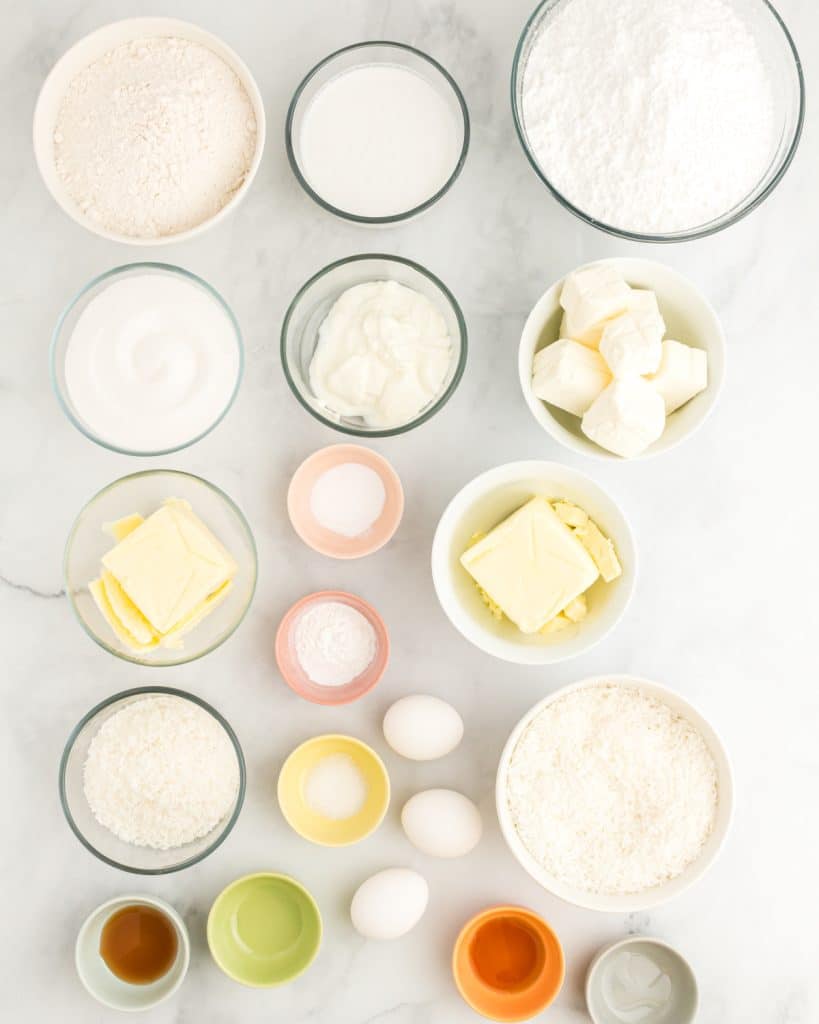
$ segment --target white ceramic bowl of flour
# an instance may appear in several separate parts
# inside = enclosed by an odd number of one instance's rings
[[[473,479],[453,497],[440,519],[433,542],[431,560],[433,581],[440,604],[455,628],[474,646],[504,661],[529,665],[545,665],[564,661],[591,649],[613,629],[627,609],[637,578],[637,554],[631,531],[622,510],[598,484],[578,471],[554,462],[522,461],[498,466]],[[459,561],[477,533],[486,533],[537,494],[552,500],[564,499],[581,507],[613,543],[622,568],[622,575],[609,584],[599,578],[586,593],[588,613],[585,619],[570,628],[552,633],[523,633],[505,617],[499,621],[487,609],[471,576]]]
[[[593,910],[620,913],[631,913],[645,910],[666,902],[686,890],[703,875],[716,859],[729,830],[733,809],[733,778],[730,763],[722,741],[714,729],[698,710],[673,691],[657,683],[627,675],[608,675],[583,680],[557,690],[531,708],[514,728],[501,754],[496,782],[496,805],[501,831],[512,853],[524,869],[542,886],[554,895],[574,905]],[[569,886],[546,871],[525,846],[516,829],[509,804],[508,791],[510,767],[516,748],[527,729],[544,710],[562,698],[576,691],[606,684],[630,688],[665,705],[675,714],[691,725],[704,742],[716,768],[717,800],[713,826],[697,858],[675,877],[638,893],[616,894],[590,892]],[[600,829],[605,829],[608,823],[600,821]]]
[[[103,26],[80,40],[57,61],[42,86],[35,109],[33,124],[33,141],[36,163],[47,189],[64,212],[83,227],[107,239],[133,245],[162,245],[194,237],[223,220],[237,207],[249,190],[260,163],[265,141],[265,114],[261,94],[251,72],[236,53],[217,37],[193,24],[172,18],[143,17],[123,20]],[[194,43],[211,51],[234,72],[250,101],[256,124],[255,149],[241,183],[217,212],[188,229],[152,237],[144,237],[111,230],[84,212],[70,194],[56,167],[54,134],[63,100],[72,81],[79,74],[114,48],[133,41],[152,37],[170,37]]]
[[[630,286],[653,290],[656,294],[660,311],[667,325],[666,336],[705,351],[708,359],[708,387],[669,416],[662,436],[636,458],[643,459],[669,451],[694,434],[707,419],[717,402],[725,376],[726,348],[724,334],[715,310],[695,285],[682,275],[662,263],[636,258],[613,258],[595,262],[586,266],[609,266],[618,271]],[[557,441],[574,452],[611,461],[624,461],[621,457],[599,446],[582,432],[580,418],[546,403],[535,395],[532,388],[532,365],[536,353],[559,338],[562,311],[559,301],[564,282],[563,277],[549,287],[531,311],[522,331],[518,354],[519,379],[525,401],[538,424]]]

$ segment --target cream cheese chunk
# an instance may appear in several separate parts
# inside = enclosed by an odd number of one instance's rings
[[[631,289],[619,273],[610,266],[594,266],[572,272],[565,278],[559,303],[565,312],[563,325],[565,336],[594,348],[598,344],[604,323],[629,309],[631,298]]]
[[[665,404],[666,416],[670,414],[707,388],[708,380],[707,352],[670,339],[662,341],[662,352],[659,368],[648,378],[661,396]]]
[[[655,373],[659,366],[662,354],[662,340],[666,325],[659,313],[642,310],[635,310],[620,315],[609,321],[604,328],[599,345],[599,352],[614,377]]]
[[[598,352],[578,342],[568,339],[560,339],[536,353],[533,364],[532,390],[536,397],[557,407],[578,416],[582,416],[600,393],[611,382],[611,374],[604,360]]]
[[[461,564],[484,592],[523,633],[536,633],[591,586],[599,578],[599,571],[592,557],[570,528],[562,522],[546,498],[535,496],[462,554]]]
[[[581,427],[584,434],[602,447],[622,457],[630,458],[640,454],[661,436],[665,427],[665,405],[657,390],[644,378],[639,376],[615,379],[598,397],[582,418]]]
[[[126,596],[157,634],[167,634],[184,621],[194,617],[205,602],[236,574],[236,562],[184,500],[172,498],[132,531],[102,558],[103,568],[113,576]]]

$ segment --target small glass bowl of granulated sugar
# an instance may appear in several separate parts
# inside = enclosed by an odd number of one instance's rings
[[[197,864],[220,846],[234,827],[243,804],[246,781],[245,761],[237,736],[219,712],[198,697],[184,691],[162,687],[140,687],[118,693],[92,708],[79,722],[68,739],[60,764],[59,783],[61,803],[69,825],[82,844],[100,860],[124,871],[147,875],[170,873]]]
[[[217,37],[192,24],[177,19],[148,17],[114,21],[80,40],[61,57],[44,81],[34,113],[33,136],[36,163],[47,188],[62,210],[83,227],[108,239],[135,245],[158,245],[191,238],[225,218],[245,196],[260,164],[265,138],[265,117],[262,97],[252,75],[240,58]]]

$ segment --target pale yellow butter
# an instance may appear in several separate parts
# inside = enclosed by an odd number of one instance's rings
[[[545,497],[534,497],[462,554],[461,563],[487,595],[523,633],[533,633],[540,630],[572,601],[587,590],[599,576],[598,568],[588,551],[567,525],[563,523]]]
[[[110,626],[115,635],[121,642],[134,651],[141,652],[150,650],[158,646],[159,641],[156,639],[148,643],[141,642],[121,623],[111,606],[101,579],[95,579],[89,583],[89,590],[95,602],[103,617]]]
[[[588,519],[586,523],[575,528],[574,533],[587,550],[594,561],[604,581],[611,582],[622,574],[622,569],[614,549],[613,543],[605,537],[595,523]]]
[[[179,499],[170,499],[103,557],[103,565],[116,579],[125,593],[157,633],[166,634],[181,622],[195,614],[204,601],[236,574],[237,566],[231,556],[190,508],[188,503]]]
[[[145,521],[139,513],[134,513],[121,518],[115,521],[103,524],[103,530],[111,536],[117,542],[121,541]]]

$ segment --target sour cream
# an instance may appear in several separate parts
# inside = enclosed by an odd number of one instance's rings
[[[372,428],[391,428],[409,423],[442,392],[449,375],[454,350],[445,318],[426,296],[394,281],[375,281],[356,285],[341,294],[319,327],[318,342],[309,367],[309,381],[313,393],[331,412],[344,417],[359,417]]]
[[[240,348],[234,324],[223,306],[201,286],[178,275],[148,273],[116,279],[90,300],[77,319],[65,351],[65,378],[67,394],[77,416],[92,434],[105,443],[133,452],[156,452],[183,446],[207,431],[225,411],[234,394],[240,371]]]

